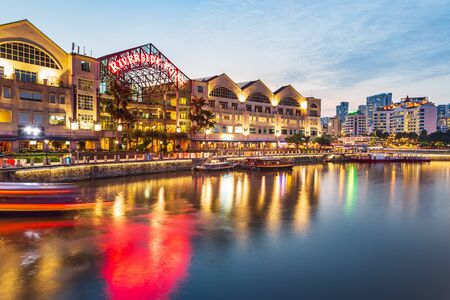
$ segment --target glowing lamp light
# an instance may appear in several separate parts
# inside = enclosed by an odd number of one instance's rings
[[[97,131],[101,131],[102,128],[100,123],[96,123],[94,126],[94,130]]]
[[[206,129],[205,132],[207,135],[211,134],[211,129]]]
[[[9,77],[14,73],[14,69],[12,65],[7,61],[5,59],[1,59],[0,57],[0,67],[1,65],[4,69],[4,77]]]
[[[244,93],[240,93],[239,97],[239,101],[241,102],[245,102],[245,98]]]
[[[123,130],[123,128],[121,124],[120,123],[117,127],[117,129],[119,132]]]
[[[39,71],[39,78],[41,78],[43,80],[47,80],[49,84],[53,84],[55,83],[54,81],[56,77],[57,77],[55,72],[53,70],[49,69],[43,69]]]
[[[66,141],[65,144],[67,146],[69,146],[70,145],[70,141]]]
[[[273,106],[277,106],[278,104],[275,97],[274,96],[271,100],[272,107]]]
[[[221,137],[222,140],[225,141],[229,141],[233,140],[233,135],[231,134],[222,134]]]
[[[33,140],[32,141],[31,140],[29,144],[32,145],[37,145],[37,141]]]
[[[73,121],[71,124],[71,129],[73,130],[77,130],[79,129],[79,125],[77,121]]]
[[[300,103],[300,108],[305,110],[306,108],[307,110],[307,103],[308,102],[304,101]]]
[[[280,130],[276,130],[276,135],[278,138],[281,134]]]
[[[39,128],[30,126],[28,126],[24,128],[24,130],[27,135],[34,136],[38,136],[40,134],[41,130]]]
[[[181,130],[179,126],[176,127],[176,132],[179,133],[181,132]]]
[[[47,139],[45,139],[44,142],[47,146],[49,144],[49,140]]]

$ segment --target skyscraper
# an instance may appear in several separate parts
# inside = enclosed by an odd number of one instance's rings
[[[437,127],[439,131],[445,132],[449,130],[450,124],[450,104],[438,105],[437,108]]]
[[[342,124],[345,120],[346,115],[348,114],[349,106],[349,102],[339,102],[341,103],[337,106],[336,107],[336,115],[339,119]]]
[[[377,95],[369,96],[366,99],[366,107],[367,117],[368,127],[369,131],[372,131],[373,127],[373,113],[378,109],[384,106],[391,105],[392,103],[392,93],[382,93]]]
[[[367,113],[367,106],[365,105],[359,105],[358,108],[357,112],[360,114],[366,115]]]

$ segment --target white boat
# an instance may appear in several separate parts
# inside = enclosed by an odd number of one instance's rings
[[[198,166],[194,167],[194,170],[201,171],[223,171],[232,169],[236,167],[238,165],[235,162],[223,161],[216,159],[211,159],[213,160],[208,160],[206,161],[202,164]]]

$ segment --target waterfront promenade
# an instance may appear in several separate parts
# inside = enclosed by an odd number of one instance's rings
[[[244,151],[240,150],[228,151],[163,154],[158,155],[146,153],[122,153],[106,154],[80,153],[75,157],[61,158],[59,162],[54,162],[49,164],[39,163],[23,159],[15,160],[14,165],[8,165],[5,158],[0,171],[0,180],[5,181],[32,182],[70,182],[94,179],[129,176],[156,173],[178,171],[186,171],[208,159],[215,158],[219,159],[240,160],[247,158],[264,156],[290,158],[297,164],[320,163],[327,162],[329,158],[335,156],[334,162],[343,162],[357,154],[326,151],[309,151],[288,149],[288,150],[254,151]],[[394,153],[419,157],[426,157],[434,161],[450,161],[450,150],[413,150],[383,149],[367,153]]]

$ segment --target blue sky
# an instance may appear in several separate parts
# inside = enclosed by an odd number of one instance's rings
[[[396,99],[406,96],[428,96],[436,103],[450,103],[450,0],[416,0],[404,1],[386,0],[358,1],[354,0],[340,1],[323,0],[309,1],[276,0],[270,1],[257,0],[187,1],[168,0],[163,1],[40,1],[14,1],[2,6],[1,23],[27,18],[65,49],[69,50],[72,41],[93,50],[93,55],[98,56],[149,42],[153,43],[192,79],[226,72],[236,81],[246,81],[260,78],[273,89],[290,83],[304,95],[322,98],[324,115],[333,115],[337,102],[348,100],[352,109],[365,102],[366,96],[382,92],[392,92]]]

